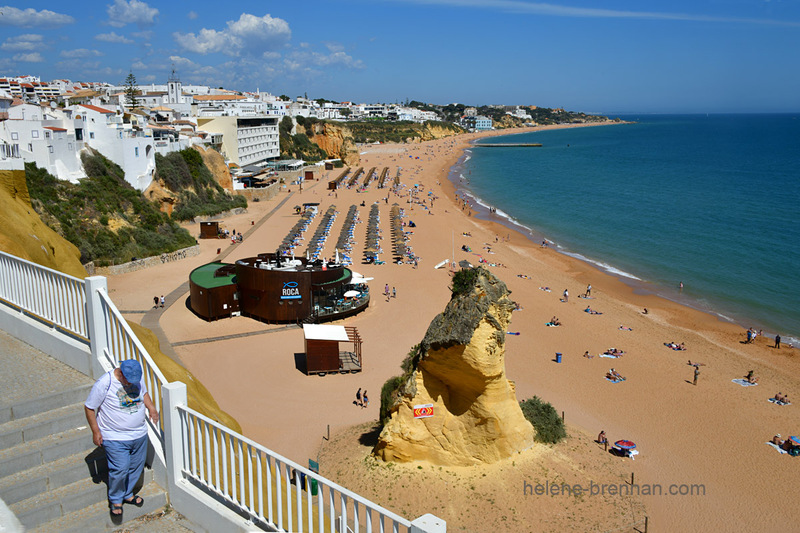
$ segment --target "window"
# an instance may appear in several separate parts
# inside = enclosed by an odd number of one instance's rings
[[[95,136],[94,132],[89,132],[89,138],[94,140]]]
[[[46,131],[45,133],[45,137],[46,139],[50,139],[51,137],[51,135],[49,131]]]
[[[19,138],[18,132],[11,132],[11,139],[14,140],[18,140]]]
[[[54,148],[51,144],[49,147],[48,145],[49,151],[49,153],[54,153]]]
[[[32,143],[29,143],[28,146],[28,150],[29,152],[33,152],[33,147]]]
[[[139,157],[139,147],[135,147],[135,157]]]
[[[31,134],[32,136],[32,138],[39,138],[39,131],[37,130],[32,130]]]

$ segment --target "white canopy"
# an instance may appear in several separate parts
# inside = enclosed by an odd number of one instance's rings
[[[338,325],[330,325],[304,324],[303,327],[305,339],[310,340],[348,341],[349,339],[344,326]]]

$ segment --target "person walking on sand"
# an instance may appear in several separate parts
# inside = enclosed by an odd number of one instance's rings
[[[108,500],[112,519],[121,521],[124,502],[141,508],[145,500],[134,493],[135,487],[142,473],[147,453],[148,431],[146,420],[147,413],[155,426],[159,421],[159,414],[147,390],[141,365],[137,360],[129,359],[121,362],[119,366],[100,377],[93,386],[84,404],[86,420],[91,430],[93,443],[104,449],[108,464]]]
[[[567,289],[565,289],[563,293],[563,300],[566,304],[568,301],[569,294]]]
[[[389,289],[388,282],[385,286],[384,295],[388,297],[389,293]]]
[[[591,284],[588,284],[585,295],[586,299],[587,298],[591,296],[591,291],[592,287]]]
[[[700,372],[699,365],[694,365],[694,372],[693,381],[693,385],[697,386],[697,382]]]
[[[356,404],[359,406],[363,406],[362,401],[362,399],[361,388],[359,388],[356,394]]]
[[[160,307],[163,308],[164,308],[165,304],[165,298],[162,294],[160,297]]]
[[[396,289],[394,286],[392,289],[392,298],[396,298]]]
[[[369,403],[369,400],[367,394],[367,390],[364,390],[363,395],[363,406],[364,408],[368,407]]]
[[[781,345],[781,338],[779,334],[776,334],[775,339],[774,349],[780,349]]]
[[[158,296],[154,296],[153,298],[154,304],[153,308],[157,308],[159,303],[159,298]]]

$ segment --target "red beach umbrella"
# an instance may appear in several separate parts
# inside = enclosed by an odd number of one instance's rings
[[[622,449],[632,449],[636,448],[636,444],[633,442],[629,440],[619,440],[615,442],[615,446]]]
[[[800,437],[796,436],[790,436],[789,439],[790,440],[796,445],[800,445]]]

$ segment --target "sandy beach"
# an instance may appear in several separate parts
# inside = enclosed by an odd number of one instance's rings
[[[478,264],[479,254],[487,268],[508,285],[521,309],[515,312],[506,341],[506,370],[521,400],[537,395],[564,413],[571,431],[585,441],[605,429],[610,441],[627,438],[636,442],[640,453],[635,461],[615,457],[621,472],[635,473],[637,483],[661,485],[665,494],[642,497],[653,531],[694,531],[706,529],[761,530],[784,527],[800,518],[796,503],[800,494],[796,473],[800,462],[765,444],[775,434],[798,435],[797,405],[779,406],[767,401],[779,391],[794,401],[800,388],[800,358],[793,348],[772,349],[772,340],[760,337],[747,345],[743,328],[656,296],[637,293],[619,279],[537,243],[493,220],[477,220],[458,200],[447,173],[477,133],[416,144],[363,146],[361,167],[389,167],[392,177],[400,166],[403,187],[397,196],[373,183],[362,193],[353,188],[328,191],[327,182],[342,171],[323,172],[319,181],[306,182],[301,192],[293,185],[270,201],[251,203],[246,213],[224,219],[224,227],[245,233],[266,216],[264,223],[235,246],[224,240],[200,240],[201,255],[108,279],[110,295],[129,320],[140,323],[144,312],[161,312],[160,323],[183,364],[209,389],[221,407],[238,420],[247,436],[302,464],[318,457],[328,429],[335,435],[377,420],[381,385],[400,370],[399,365],[449,299],[450,270],[433,266],[447,258]],[[151,310],[154,295],[169,294],[188,282],[189,271],[218,257],[216,249],[231,250],[225,262],[273,251],[297,220],[293,207],[302,202],[320,202],[321,212],[334,204],[339,212],[324,255],[330,257],[348,207],[358,204],[362,223],[356,225],[353,269],[371,278],[371,302],[367,311],[339,323],[357,327],[363,339],[364,371],[356,375],[307,376],[296,368],[296,355],[303,352],[303,331],[295,326],[267,325],[241,316],[209,323],[195,316],[186,305],[189,289],[168,301],[166,310]],[[416,226],[408,244],[421,259],[418,269],[409,264],[365,265],[361,261],[369,205],[378,202],[386,252],[389,248],[389,210],[396,201]],[[368,390],[371,402],[367,409],[353,405],[357,388]],[[732,382],[753,369],[759,385],[744,387]],[[672,485],[680,492],[690,485],[702,486],[702,495],[668,495]],[[408,190],[416,185],[428,206],[408,203]],[[610,456],[599,447],[583,446],[580,453],[599,454],[591,461],[604,461]],[[613,385],[603,377],[614,366],[627,380]],[[517,479],[496,485],[512,494],[523,491]],[[599,356],[613,346],[626,352],[617,360]],[[690,361],[704,363],[695,386]],[[663,344],[672,341],[686,344],[686,351],[674,351]],[[397,298],[383,298],[383,287],[396,288]],[[561,320],[560,328],[545,325],[554,315]],[[578,298],[590,283],[592,299]],[[336,469],[323,466],[323,474],[334,476]],[[185,226],[196,236],[200,225]],[[561,364],[554,362],[556,352],[564,354]],[[568,302],[561,302],[565,288],[570,292]],[[587,305],[603,314],[584,313]],[[528,531],[547,530],[528,523]],[[427,512],[424,497],[418,515]],[[215,337],[241,335],[221,342]]]

